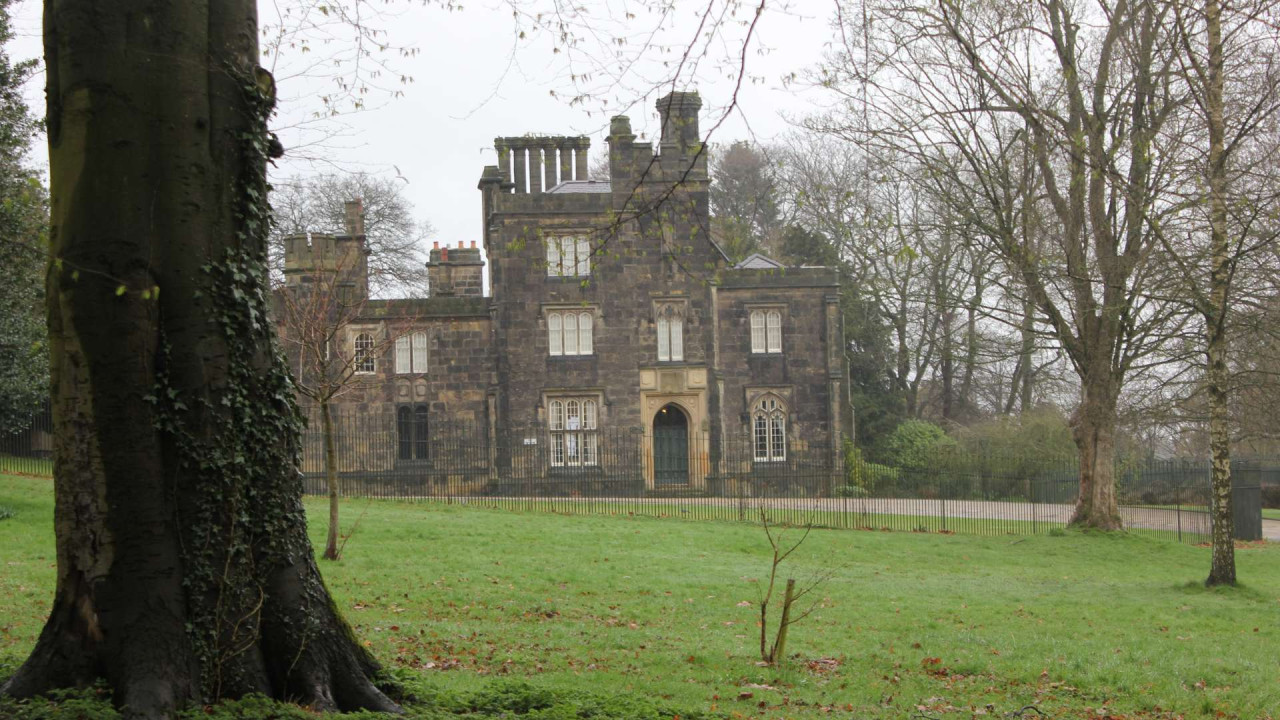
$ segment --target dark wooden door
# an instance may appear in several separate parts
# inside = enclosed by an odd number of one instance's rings
[[[666,405],[656,414],[653,426],[653,462],[656,486],[688,485],[688,418],[679,407],[674,405]]]

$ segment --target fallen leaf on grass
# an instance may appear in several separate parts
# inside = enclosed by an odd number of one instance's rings
[[[841,663],[839,659],[822,657],[810,660],[805,664],[810,671],[817,673],[827,673],[836,671],[839,667]]]

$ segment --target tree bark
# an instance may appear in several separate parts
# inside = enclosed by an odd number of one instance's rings
[[[45,0],[45,27],[53,264],[47,281],[53,399],[57,581],[52,612],[30,656],[0,692],[22,697],[105,679],[128,717],[167,717],[182,706],[258,692],[324,709],[397,709],[371,682],[378,667],[338,614],[315,565],[306,531],[297,466],[300,422],[287,369],[276,347],[266,308],[266,121],[275,97],[270,75],[257,67],[257,27],[254,1]]]
[[[326,480],[328,486],[329,508],[329,516],[326,546],[322,558],[329,560],[337,560],[339,556],[338,540],[339,536],[339,495],[336,462],[336,451],[330,405],[328,401],[320,402],[324,441],[324,449]]]
[[[1071,521],[1071,525],[1104,530],[1123,530],[1115,489],[1115,457],[1116,411],[1114,405],[1115,393],[1105,386],[1105,380],[1086,379],[1081,404],[1073,418],[1073,437],[1079,450],[1080,464],[1080,487],[1076,505]]]
[[[1025,414],[1030,411],[1033,402],[1035,377],[1034,366],[1034,305],[1028,301],[1024,301],[1023,318],[1020,328],[1021,343],[1019,358],[1023,362],[1021,384],[1019,391],[1019,409],[1021,414]]]
[[[1206,37],[1208,57],[1205,97],[1210,145],[1208,158],[1211,249],[1211,270],[1208,306],[1205,315],[1208,396],[1210,408],[1210,440],[1212,459],[1212,553],[1211,570],[1206,582],[1209,586],[1236,584],[1229,425],[1228,420],[1228,386],[1226,316],[1228,309],[1230,273],[1230,249],[1227,234],[1225,132],[1223,97],[1224,90],[1221,9],[1218,0],[1205,0]]]
[[[788,578],[785,588],[783,606],[774,644],[769,654],[768,662],[775,663],[785,658],[785,651],[791,617],[791,611],[794,600],[796,580]]]

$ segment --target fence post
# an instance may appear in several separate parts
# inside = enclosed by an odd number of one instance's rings
[[[1175,509],[1177,528],[1177,536],[1178,542],[1182,542],[1182,529],[1181,506],[1181,487],[1179,486],[1175,494]]]

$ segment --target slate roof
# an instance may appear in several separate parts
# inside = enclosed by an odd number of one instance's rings
[[[611,192],[611,183],[608,181],[586,180],[570,180],[559,183],[545,192],[558,194],[565,193],[576,193],[607,194]]]
[[[783,269],[784,265],[759,253],[754,253],[733,266],[737,269]]]

